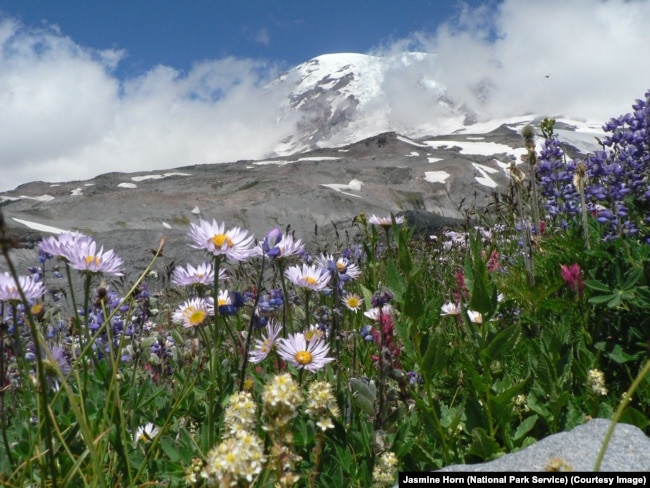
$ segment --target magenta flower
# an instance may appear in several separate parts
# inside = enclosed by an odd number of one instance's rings
[[[579,299],[582,295],[585,285],[582,276],[580,266],[576,263],[570,265],[561,265],[561,274],[568,288],[574,292]]]

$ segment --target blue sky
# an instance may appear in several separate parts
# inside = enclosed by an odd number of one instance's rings
[[[228,57],[250,58],[293,66],[322,54],[341,52],[364,53],[407,37],[415,32],[434,33],[441,23],[450,21],[466,8],[483,3],[479,1],[367,0],[333,0],[323,1],[301,0],[147,0],[69,0],[63,1],[41,0],[0,0],[0,11],[30,26],[49,25],[58,26],[62,34],[87,48],[125,50],[125,56],[118,66],[120,76],[135,76],[161,63],[187,72],[198,61]]]
[[[294,120],[286,115],[286,93],[268,91],[268,83],[283,72],[322,53],[351,52],[388,57],[411,51],[431,54],[427,73],[417,73],[445,88],[452,99],[467,101],[486,119],[526,114],[559,115],[600,122],[629,111],[632,103],[650,88],[650,65],[647,52],[650,41],[650,0],[490,0],[484,1],[354,0],[318,2],[305,0],[147,0],[0,0],[0,192],[33,180],[60,181],[82,180],[111,171],[151,171],[195,164],[266,158],[293,129]],[[433,116],[396,74],[384,84],[390,88],[390,107],[407,107],[415,122]]]

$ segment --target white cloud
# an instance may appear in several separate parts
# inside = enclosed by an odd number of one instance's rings
[[[286,118],[287,94],[282,84],[274,84],[272,89],[265,88],[275,69],[258,61],[230,58],[202,61],[185,73],[168,66],[156,66],[140,76],[120,80],[115,72],[125,54],[122,50],[90,50],[62,34],[56,26],[31,28],[8,18],[0,21],[0,192],[32,180],[63,181],[84,179],[110,171],[140,171],[161,170],[192,164],[265,158],[292,129],[293,120]],[[393,126],[405,129],[431,120],[438,113],[434,95],[445,90],[454,101],[464,100],[478,111],[482,119],[532,113],[543,115],[564,115],[602,122],[628,111],[635,99],[644,96],[650,77],[647,49],[650,44],[650,0],[506,0],[477,8],[465,6],[454,21],[444,24],[433,34],[418,33],[382,49],[381,54],[418,50],[434,54],[426,57],[395,57],[395,65],[386,70],[383,84]],[[410,63],[409,80],[401,80],[403,63]]]
[[[635,99],[643,97],[650,81],[650,65],[647,61],[650,32],[647,22],[650,17],[650,2],[642,0],[550,0],[542,2],[533,0],[506,0],[494,8],[480,7],[474,10],[466,6],[455,22],[442,25],[434,36],[416,35],[410,41],[437,55],[437,71],[434,76],[458,99],[464,100],[480,110],[482,118],[510,116],[527,112],[548,115],[564,114],[603,122],[628,111]]]
[[[263,88],[274,68],[255,61],[228,58],[197,63],[188,73],[182,73],[168,66],[157,66],[138,77],[120,81],[113,72],[123,55],[121,51],[96,51],[82,47],[60,33],[56,27],[30,29],[10,19],[0,22],[0,161],[0,192],[32,180],[61,181],[85,179],[110,171],[138,171],[157,170],[191,164],[222,162],[265,157],[290,130],[291,120],[278,124],[280,109],[286,102],[286,94]]]

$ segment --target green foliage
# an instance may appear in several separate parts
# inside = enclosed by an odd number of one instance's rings
[[[0,376],[7,386],[0,393],[0,484],[7,487],[32,485],[83,486],[205,486],[201,473],[213,449],[230,439],[227,411],[241,379],[256,408],[254,433],[265,447],[259,472],[249,483],[262,487],[295,483],[306,486],[371,486],[383,453],[395,453],[401,470],[430,470],[451,464],[486,461],[525,447],[548,435],[573,428],[591,417],[619,418],[650,432],[650,380],[646,376],[650,336],[650,246],[627,235],[617,240],[603,239],[597,224],[589,224],[589,250],[579,223],[535,235],[531,243],[535,274],[532,281],[520,247],[514,203],[502,202],[498,211],[477,216],[485,225],[438,235],[438,240],[423,242],[392,215],[390,224],[370,225],[364,215],[358,217],[361,276],[333,288],[330,294],[288,292],[284,281],[281,286],[289,306],[275,310],[275,317],[293,332],[311,318],[334,333],[326,338],[334,361],[318,373],[299,370],[274,356],[254,365],[246,361],[246,338],[261,339],[260,331],[251,327],[256,304],[249,302],[236,317],[221,316],[203,327],[183,328],[168,319],[183,295],[165,282],[148,281],[149,286],[161,288],[144,303],[135,294],[148,277],[154,262],[120,299],[120,307],[103,311],[103,321],[94,329],[84,328],[89,318],[49,304],[40,318],[26,314],[24,336],[12,335],[9,326],[17,319],[2,308]],[[265,388],[280,374],[288,372],[304,398],[285,425],[265,409]],[[278,264],[270,281],[256,259],[232,269],[238,291],[259,290],[274,286],[286,263]],[[307,407],[309,388],[318,380],[331,384],[336,402],[327,424]],[[136,323],[140,334],[119,335],[97,347],[122,308],[125,317],[137,317],[154,308],[159,311]],[[76,341],[69,373],[52,361],[51,348],[66,338]],[[44,356],[28,361],[13,352],[21,342],[38,345]],[[364,299],[362,311],[347,310],[340,297],[354,293]],[[388,311],[368,315],[374,302],[391,305]],[[60,319],[76,333],[52,332]],[[85,281],[83,303],[90,303],[91,280]],[[629,403],[619,401],[632,383],[635,389]],[[544,120],[542,131],[552,135],[553,120]],[[562,271],[572,264],[574,272],[570,282]]]

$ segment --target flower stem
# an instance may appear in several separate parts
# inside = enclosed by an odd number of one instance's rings
[[[257,288],[258,292],[256,295],[252,313],[251,314],[249,324],[244,351],[244,357],[242,363],[242,368],[240,374],[239,392],[244,391],[245,375],[246,369],[248,362],[248,358],[254,323],[255,315],[259,301],[265,263],[265,257],[263,254],[261,260],[262,258]]]

